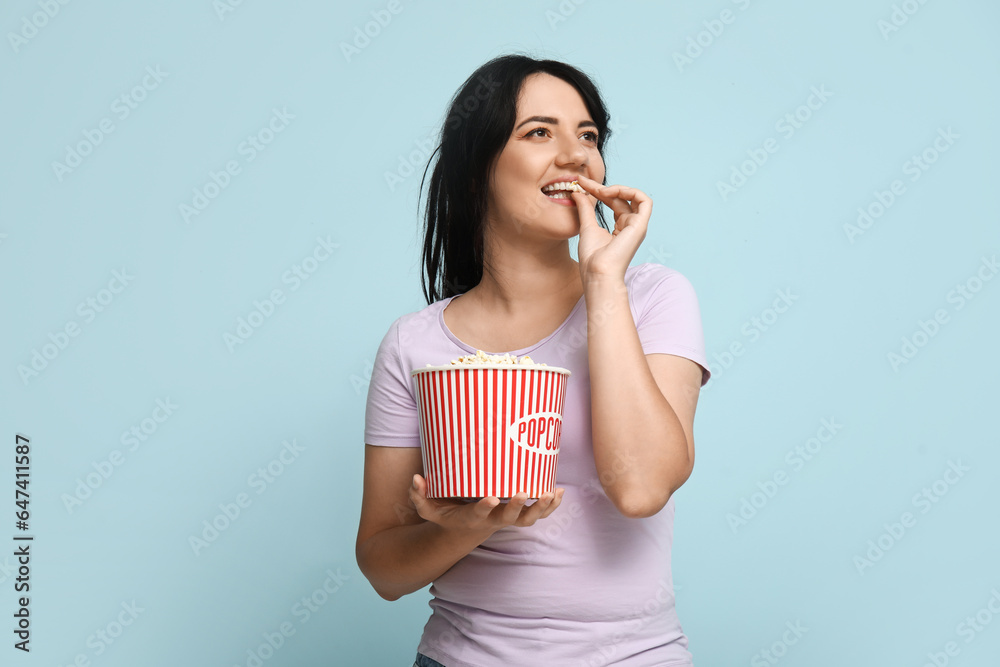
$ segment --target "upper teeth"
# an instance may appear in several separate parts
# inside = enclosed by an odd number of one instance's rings
[[[581,192],[585,192],[576,180],[571,182],[560,182],[545,186],[542,189],[543,192],[548,192],[557,190],[561,190]]]

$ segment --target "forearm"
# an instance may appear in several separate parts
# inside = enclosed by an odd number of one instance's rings
[[[357,558],[360,569],[380,596],[388,600],[395,600],[402,596],[419,590],[432,582],[489,537],[493,530],[467,531],[454,531],[446,529],[429,520],[416,524],[401,525],[379,532],[357,546]]]
[[[676,414],[657,385],[644,354],[629,306],[627,290],[621,279],[592,279],[585,285],[588,320],[588,357],[590,369],[593,447],[596,466],[605,492],[623,514],[634,517],[649,516],[659,511],[689,475],[691,466],[686,435]]]

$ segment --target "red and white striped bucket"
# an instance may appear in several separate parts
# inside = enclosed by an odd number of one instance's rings
[[[525,491],[531,499],[554,491],[566,387],[570,371],[550,366],[509,364],[471,364],[430,367],[413,370],[420,423],[421,447],[428,497],[477,498],[491,496],[508,498]]]

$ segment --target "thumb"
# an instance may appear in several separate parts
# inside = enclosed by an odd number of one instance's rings
[[[584,229],[599,226],[596,219],[595,210],[596,203],[591,200],[591,196],[586,193],[581,192],[571,191],[570,194],[576,204],[582,234]]]
[[[418,510],[427,503],[426,494],[426,483],[422,476],[418,474],[414,474],[412,478],[412,483],[409,492],[411,501]]]

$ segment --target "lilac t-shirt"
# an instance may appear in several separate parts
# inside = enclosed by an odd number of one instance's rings
[[[509,527],[499,530],[431,584],[431,614],[417,650],[449,667],[493,667],[497,665],[617,665],[640,667],[691,665],[691,653],[675,611],[670,559],[674,511],[673,497],[655,516],[636,520],[622,516],[603,492],[594,461],[591,436],[590,383],[586,340],[587,318],[585,297],[580,299],[567,319],[547,338],[521,350],[483,350],[490,354],[530,355],[534,361],[571,370],[566,391],[556,484],[566,490],[561,506],[531,527]],[[446,326],[442,315],[452,296],[394,320],[379,347],[369,384],[365,420],[365,443],[378,446],[420,447],[419,425],[412,370],[442,364],[477,350],[459,340]],[[699,307],[693,286],[681,273],[656,263],[628,267],[625,278],[630,306],[644,354],[663,353],[689,358],[702,367],[702,387],[709,379]]]

